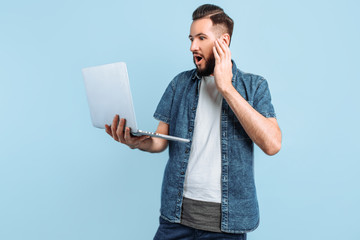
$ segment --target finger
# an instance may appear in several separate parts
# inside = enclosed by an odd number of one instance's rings
[[[124,143],[125,142],[124,135],[124,129],[126,122],[126,121],[123,117],[121,120],[120,118],[120,122],[118,127],[116,133],[120,141],[120,142]]]
[[[213,47],[213,51],[215,58],[215,59],[218,63],[220,61],[220,57],[217,51],[215,46]]]
[[[225,57],[226,59],[231,61],[231,52],[229,47],[225,42],[223,43],[225,50]]]
[[[222,50],[224,53],[224,58],[227,60],[231,60],[231,54],[230,50],[228,46],[224,41],[224,40],[219,39],[219,45]]]
[[[110,125],[109,127],[106,123],[105,125],[105,129],[106,133],[108,133],[112,138],[111,130]]]
[[[129,146],[131,149],[135,149],[136,147],[136,146],[131,140],[130,129],[131,128],[127,127],[125,129],[124,140],[125,138],[125,144]]]
[[[218,41],[220,47],[224,53],[227,53],[228,47],[225,43],[224,40],[220,39]]]
[[[228,60],[231,60],[231,52],[229,47],[224,40],[222,42],[221,40],[221,45],[220,45],[222,48],[224,52],[225,56]]]
[[[119,115],[115,115],[115,116],[112,123],[111,128],[111,132],[114,139],[114,140],[119,141],[118,137],[116,133],[116,130],[118,125]]]
[[[127,126],[125,130],[125,134],[124,138],[127,143],[130,143],[132,138],[130,134],[130,128],[128,127]]]
[[[223,57],[224,53],[222,49],[218,40],[215,41],[215,46],[218,53],[221,59]]]

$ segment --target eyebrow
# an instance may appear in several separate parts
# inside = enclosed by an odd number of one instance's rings
[[[207,36],[207,35],[203,33],[199,33],[194,36],[195,37],[197,37],[201,35]],[[189,38],[192,38],[193,37],[190,33]]]

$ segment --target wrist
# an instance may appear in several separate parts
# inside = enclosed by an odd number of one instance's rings
[[[141,142],[136,146],[136,148],[142,151],[146,151],[148,152],[151,146],[151,143],[153,139],[151,137],[149,138],[148,138]]]
[[[234,89],[233,85],[231,83],[230,81],[230,83],[223,86],[219,87],[219,92],[224,96],[231,93]]]

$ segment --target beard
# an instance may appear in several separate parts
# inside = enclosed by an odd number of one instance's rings
[[[197,72],[198,76],[202,77],[204,76],[208,76],[212,74],[213,74],[215,66],[215,59],[214,55],[209,55],[211,56],[207,59],[203,58],[203,59],[205,62],[205,68],[203,69],[199,69],[195,62],[195,59],[193,59],[195,65],[197,69]]]

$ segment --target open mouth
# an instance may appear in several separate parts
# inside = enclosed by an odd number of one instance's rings
[[[195,64],[197,65],[201,63],[203,59],[204,58],[198,55],[194,55]]]

